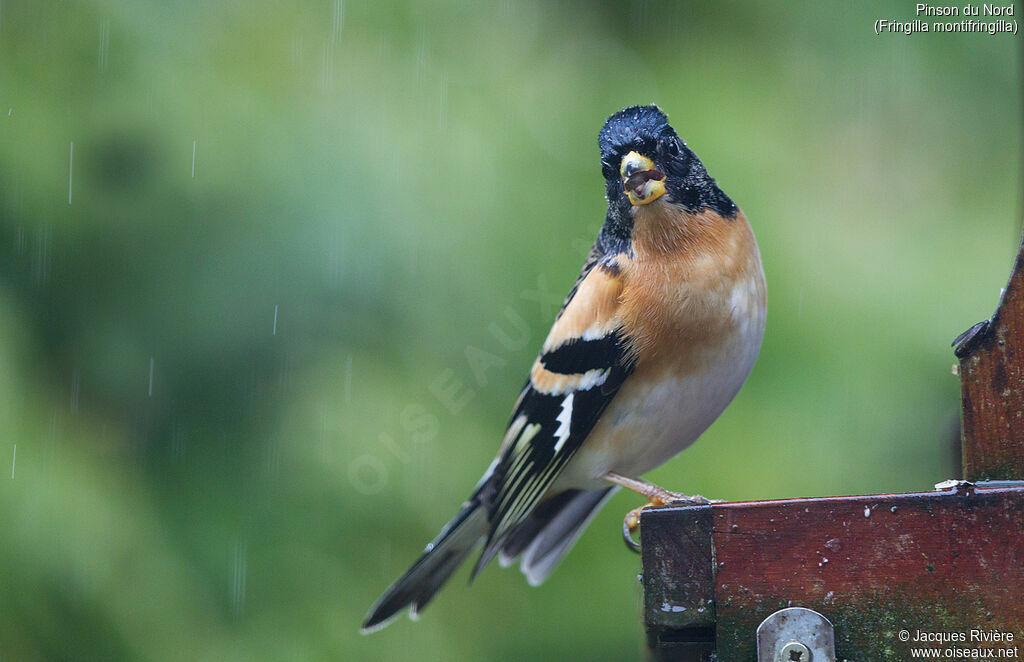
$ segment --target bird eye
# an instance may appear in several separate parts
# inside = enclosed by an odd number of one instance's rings
[[[668,141],[666,149],[669,155],[673,157],[677,157],[679,155],[680,151],[677,141],[673,139]]]

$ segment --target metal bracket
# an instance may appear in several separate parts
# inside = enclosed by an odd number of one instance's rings
[[[793,607],[777,611],[764,620],[757,629],[757,640],[758,662],[836,662],[833,626],[825,617],[813,610],[800,607]]]

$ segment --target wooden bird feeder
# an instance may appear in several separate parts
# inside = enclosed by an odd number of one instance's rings
[[[948,659],[1024,658],[1024,242],[994,317],[971,328],[954,341],[961,382],[963,481],[937,485],[935,492],[724,503],[701,506],[669,506],[644,510],[641,520],[644,614],[650,652],[654,660],[743,662],[789,660],[801,662],[911,660],[913,648],[937,648],[942,658],[948,649],[991,652],[953,653]],[[758,626],[774,615],[786,619],[790,612],[812,613],[830,626],[832,654],[816,652],[796,634],[785,649],[758,650]]]

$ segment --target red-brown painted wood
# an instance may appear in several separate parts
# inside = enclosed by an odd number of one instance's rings
[[[993,628],[1013,632],[1020,643],[1024,635],[1024,488],[1009,489],[811,499],[729,504],[713,507],[716,580],[717,648],[721,660],[754,660],[755,643],[749,635],[764,618],[783,606],[805,606],[820,612],[834,623],[839,658],[882,660],[910,660],[910,645],[898,640],[898,630],[967,631],[973,628]]]
[[[659,650],[660,639],[675,645],[694,633],[686,616],[695,599],[713,592],[714,600],[705,613],[713,616],[718,660],[752,662],[756,656],[755,628],[772,612],[788,606],[805,606],[824,614],[835,626],[838,659],[875,660],[910,660],[910,642],[900,642],[898,631],[968,632],[976,628],[1012,633],[1024,654],[1024,488],[991,489],[717,504],[711,505],[713,576],[709,585],[659,574],[692,563],[692,559],[670,560],[699,544],[679,532],[701,530],[709,507],[667,507],[643,513],[644,586],[675,586],[676,592],[661,591],[658,604],[649,601],[646,606],[651,643],[662,659],[697,659]],[[681,630],[672,631],[672,606],[688,606],[679,613]]]
[[[989,479],[1024,480],[1024,244],[1023,242],[1013,270],[993,319],[977,324],[955,341],[961,381],[962,403],[962,438],[964,477],[973,481]]]

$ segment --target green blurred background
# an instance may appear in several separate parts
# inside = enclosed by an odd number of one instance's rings
[[[529,364],[602,221],[605,207],[595,137],[606,116],[625,105],[656,101],[751,221],[761,246],[769,287],[769,323],[759,363],[735,402],[694,448],[649,476],[668,487],[730,500],[920,490],[957,474],[955,439],[959,399],[950,340],[994,311],[1021,234],[1021,42],[1011,35],[873,34],[875,18],[913,19],[913,3],[729,2],[473,3],[55,0],[2,0],[0,24],[0,467],[0,660],[622,660],[641,655],[639,561],[619,541],[621,516],[640,499],[618,494],[543,588],[529,588],[518,572],[491,567],[467,590],[464,569],[415,625],[405,618],[371,637],[356,634],[367,607],[455,511],[491,458]],[[488,356],[493,366],[476,372],[467,357]]]

